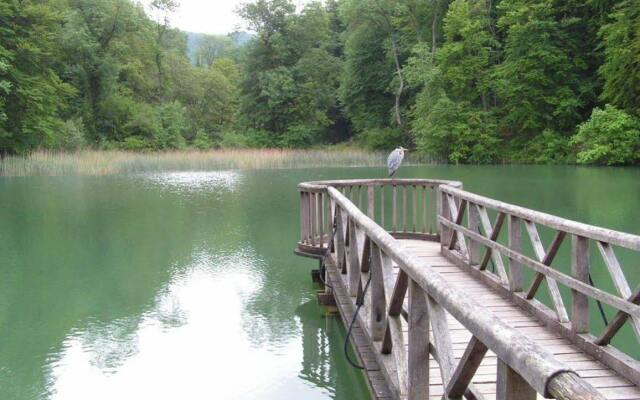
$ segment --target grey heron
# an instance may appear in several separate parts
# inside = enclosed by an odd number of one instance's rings
[[[402,162],[404,157],[404,152],[408,150],[402,147],[398,147],[392,151],[389,155],[387,161],[389,176],[393,178],[393,176],[400,166]]]

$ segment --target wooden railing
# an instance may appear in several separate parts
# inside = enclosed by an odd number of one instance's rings
[[[298,185],[300,195],[301,231],[299,248],[310,254],[321,254],[327,245],[332,225],[329,210],[329,196],[326,189],[329,184],[338,190],[381,226],[391,232],[394,237],[415,237],[429,239],[437,239],[437,187],[442,184],[447,184],[453,187],[462,188],[461,182],[426,179],[377,179],[375,180],[342,180],[309,182]]]
[[[640,363],[631,356],[609,345],[624,324],[629,323],[637,339],[640,340],[640,284],[632,292],[616,253],[616,248],[633,252],[633,259],[637,262],[640,249],[640,236],[624,233],[573,221],[491,199],[448,186],[440,186],[439,197],[443,207],[439,219],[443,252],[465,264],[468,269],[508,295],[516,302],[559,331],[587,352],[614,369],[636,384],[640,386]],[[609,273],[615,292],[610,292],[596,286],[590,278],[590,269],[598,260],[592,260],[590,246],[595,246],[603,269]],[[594,334],[590,322],[590,308],[603,305],[613,307],[615,315],[598,334]],[[558,265],[571,272],[565,273],[552,265],[563,245],[570,246],[570,265]],[[542,282],[546,280],[549,307],[537,298]],[[571,305],[569,313],[561,293],[562,286],[570,291]],[[546,248],[539,232],[543,229],[554,235]],[[532,251],[526,252],[523,236],[529,239]],[[526,283],[524,269],[528,269],[532,278]],[[505,225],[509,225],[507,235],[499,236]],[[496,215],[493,225],[489,216],[490,212]],[[487,268],[490,261],[494,271]]]
[[[338,188],[344,181],[332,182],[320,182],[300,185],[302,201],[302,244],[321,248],[326,246],[337,269],[346,276],[348,294],[363,302],[363,329],[374,345],[379,363],[397,398],[428,398],[430,384],[429,353],[438,361],[445,399],[484,398],[470,382],[486,353],[491,350],[497,357],[497,399],[534,399],[537,393],[562,400],[577,399],[604,399],[601,395],[567,366],[527,337],[508,325],[445,281],[438,272],[406,251],[401,243],[370,217],[373,213],[366,215]],[[458,363],[454,357],[450,332],[447,325],[447,312],[473,334],[461,359]],[[319,208],[312,206],[319,193],[328,203],[328,209],[322,215],[332,222],[314,228],[312,220],[318,218]],[[466,248],[465,239],[456,233],[457,244],[447,236],[443,236],[454,252]],[[441,217],[441,235],[446,235],[457,226],[451,219]],[[448,209],[457,219],[460,206],[449,209],[447,203],[433,204],[443,217]],[[450,186],[442,181],[421,184],[439,186],[440,194],[461,184],[455,182]],[[378,181],[354,181],[361,186],[389,185],[390,180]],[[408,184],[394,179],[393,186],[422,185],[415,180]],[[406,343],[403,331],[406,326],[408,333]],[[397,276],[394,272],[394,263],[398,268]]]

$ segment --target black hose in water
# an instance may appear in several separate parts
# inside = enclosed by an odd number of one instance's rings
[[[599,311],[605,325],[606,327],[608,324],[608,322],[602,305],[600,301],[596,299]],[[591,274],[589,272],[588,276],[589,282],[592,287],[595,287]]]
[[[359,365],[352,360],[351,359],[348,352],[348,344],[350,336],[358,314],[360,309],[364,302],[364,298],[370,283],[371,279],[371,272],[360,297],[356,299],[356,304],[357,306],[350,324],[347,333],[344,343],[343,350],[348,363],[353,367],[362,370],[366,370],[364,366]]]

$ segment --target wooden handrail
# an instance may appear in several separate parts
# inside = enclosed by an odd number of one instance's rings
[[[354,179],[350,180],[338,180],[305,182],[298,185],[301,202],[300,206],[301,220],[299,245],[303,253],[312,256],[318,256],[326,247],[330,226],[327,198],[327,187],[331,186],[344,191],[361,207],[366,208],[368,216],[372,218],[378,213],[378,223],[383,226],[387,223],[390,229],[398,236],[428,238],[433,239],[437,238],[436,203],[436,189],[441,185],[447,185],[458,188],[462,187],[462,182],[436,179]],[[393,197],[393,203],[390,212],[385,216],[385,191],[392,191],[386,195]]]
[[[577,235],[623,247],[633,250],[640,251],[640,236],[582,223],[574,221],[500,201],[492,199],[456,188],[450,185],[445,185],[440,188],[441,191],[452,195],[457,199],[461,199],[511,215],[561,231],[571,234]]]
[[[443,252],[469,268],[475,274],[512,298],[514,302],[528,310],[569,339],[595,358],[599,359],[636,384],[640,384],[640,362],[615,348],[607,346],[625,323],[629,323],[640,342],[640,285],[633,290],[628,283],[613,246],[624,248],[635,252],[640,251],[640,236],[577,222],[537,211],[495,200],[443,184],[438,189],[440,202],[448,205],[438,216],[438,225],[451,234],[441,237]],[[617,315],[606,325],[599,337],[591,334],[589,320],[589,299],[606,304],[617,310]],[[590,278],[590,269],[593,262],[590,249],[591,241],[597,248],[605,269],[609,273],[615,289],[613,293],[595,287]],[[552,266],[552,262],[566,238],[571,238],[571,274],[559,271]],[[500,243],[498,232],[500,228],[491,229],[487,210],[494,210],[498,215],[498,221],[509,220],[508,243]],[[551,308],[535,298],[543,280],[547,281]],[[556,234],[546,249],[542,243],[537,226],[549,228]],[[558,285],[562,285],[571,290],[571,316],[570,320]],[[528,268],[534,271],[535,275],[529,287],[523,287],[522,268]],[[529,239],[533,249],[534,256],[524,254],[522,246],[522,236]],[[488,259],[494,260],[496,273],[487,271],[486,267]],[[477,255],[482,247],[485,251],[485,256],[481,263]],[[468,226],[464,226],[463,214],[468,210]],[[474,255],[466,254],[467,239]],[[503,261],[503,256],[508,260],[508,274]],[[482,231],[477,220],[484,219]]]
[[[405,250],[401,243],[365,214],[335,187],[327,186],[326,190],[332,202],[331,213],[339,227],[335,232],[337,263],[341,263],[344,256],[345,236],[342,228],[348,220],[349,239],[350,243],[359,243],[366,239],[370,242],[371,270],[389,271],[389,259],[395,261],[402,271],[395,285],[386,278],[376,293],[383,293],[391,304],[397,290],[404,298],[404,291],[397,289],[403,272],[409,277],[409,287],[421,288],[432,312],[435,346],[441,365],[448,359],[447,343],[442,335],[435,335],[437,324],[443,324],[445,310],[469,330],[482,345],[494,352],[502,364],[506,366],[505,373],[512,370],[538,392],[546,397],[552,396],[560,400],[580,398],[585,399],[604,399],[601,395],[566,365],[533,341],[508,325],[445,281],[443,277],[426,263],[422,262]],[[447,369],[448,380],[461,378],[448,386],[458,394],[468,384],[465,373],[453,374]],[[387,330],[384,337],[391,336],[388,347],[394,348],[393,340],[401,340],[402,331],[393,327],[393,316],[387,316]],[[357,257],[351,259],[349,274],[358,273],[358,261],[367,257],[356,244]],[[413,292],[411,298],[413,303],[419,306],[420,302]],[[469,359],[477,360],[470,354]],[[400,349],[404,353],[404,345]]]

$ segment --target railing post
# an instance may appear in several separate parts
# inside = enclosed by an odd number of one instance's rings
[[[537,396],[536,391],[515,371],[507,364],[498,358],[497,365],[496,400],[536,400]]]
[[[413,184],[413,228],[412,232],[417,232],[418,230],[418,225],[417,227],[418,222],[417,213],[417,204],[418,200],[417,195],[417,186]]]
[[[305,243],[306,241],[306,233],[305,231],[306,225],[305,200],[305,193],[304,191],[300,191],[300,239],[301,243]]]
[[[510,215],[508,228],[509,238],[509,248],[518,253],[522,253],[522,226],[520,218]],[[509,259],[509,278],[510,290],[513,292],[522,292],[524,283],[523,278],[523,266],[518,262],[510,258]]]
[[[316,203],[315,199],[316,195],[314,192],[309,192],[308,197],[309,195],[309,211],[310,231],[310,235],[311,245],[314,246],[316,245],[316,239],[315,241],[316,233]]]
[[[425,294],[421,287],[415,281],[410,280],[408,289],[409,293],[408,350],[408,400],[425,399],[429,397],[429,315]]]
[[[408,209],[407,200],[408,195],[407,191],[408,191],[406,184],[402,186],[403,190],[403,214],[402,212],[403,218],[403,227],[402,231],[407,233],[407,207]]]
[[[480,221],[479,214],[477,208],[473,203],[469,203],[468,208],[468,223],[469,229],[475,232],[479,233]],[[479,265],[481,261],[481,248],[480,243],[470,238],[469,249],[470,264],[473,266]]]
[[[392,231],[395,232],[397,231],[397,186],[394,184],[392,187]]]
[[[360,260],[357,236],[357,227],[352,218],[348,218],[349,228],[349,266],[348,270],[349,286],[349,293],[351,297],[355,297],[358,292],[358,287],[360,283]]]
[[[381,253],[378,245],[371,241],[370,246],[371,257],[370,272],[371,297],[370,328],[372,340],[379,341],[383,339],[385,328],[387,314],[386,307],[386,301]]]
[[[326,229],[325,199],[326,196],[325,196],[324,192],[320,192],[319,194],[320,212],[320,246],[324,248],[324,241]],[[328,248],[328,243],[327,246]]]
[[[451,218],[449,208],[447,202],[447,194],[439,190],[438,203],[438,215],[448,220],[452,219]],[[447,240],[450,238],[449,229],[442,224],[438,224],[438,229],[440,237],[440,242],[442,246],[448,246]]]
[[[336,248],[337,264],[338,268],[342,273],[346,273],[345,264],[345,243],[344,228],[341,208],[337,203],[335,206],[335,215],[337,227],[336,228],[336,233],[337,237],[336,244]]]
[[[374,219],[375,211],[374,186],[367,186],[367,196],[368,200],[367,204],[368,204],[367,214],[369,218]]]
[[[589,252],[589,239],[576,235],[572,235],[571,258],[571,270],[573,278],[589,284],[590,253]],[[589,301],[588,296],[572,289],[572,297],[571,330],[576,333],[588,333],[590,328],[589,315]]]

